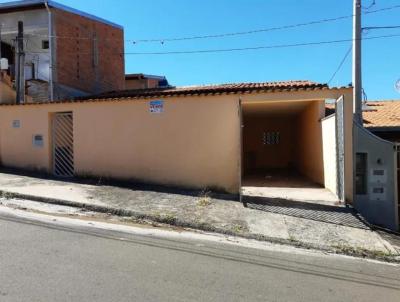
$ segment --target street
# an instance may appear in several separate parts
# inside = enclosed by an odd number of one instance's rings
[[[152,236],[144,236],[66,223],[62,225],[33,220],[2,213],[0,219],[0,301],[148,301],[386,301],[400,301],[400,267],[394,265],[334,255],[315,255],[264,250],[199,240],[182,240]]]

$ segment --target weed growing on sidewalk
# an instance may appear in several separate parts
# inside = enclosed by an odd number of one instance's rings
[[[202,190],[199,195],[199,201],[197,203],[199,206],[204,207],[209,206],[211,203],[211,199],[210,195],[212,193],[206,188]]]
[[[338,245],[333,245],[332,247],[337,251],[341,253],[349,255],[353,255],[372,258],[377,259],[395,258],[397,255],[389,251],[386,252],[382,251],[372,251],[357,247],[353,247],[345,244],[342,244]]]
[[[0,197],[5,199],[8,200],[13,198],[13,194],[8,192],[4,192],[4,191],[0,193]]]

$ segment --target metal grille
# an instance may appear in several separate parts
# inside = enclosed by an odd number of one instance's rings
[[[344,138],[344,106],[343,97],[340,97],[336,102],[336,139],[337,173],[337,195],[340,201],[344,201]]]
[[[54,175],[62,177],[72,177],[74,174],[74,167],[73,144],[73,117],[72,112],[68,112],[64,113],[55,113],[53,120],[53,171]]]

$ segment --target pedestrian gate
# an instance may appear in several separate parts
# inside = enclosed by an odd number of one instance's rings
[[[53,162],[53,172],[55,176],[66,177],[72,177],[74,174],[74,164],[73,141],[73,116],[72,112],[65,112],[61,113],[55,113],[53,117],[52,126]]]

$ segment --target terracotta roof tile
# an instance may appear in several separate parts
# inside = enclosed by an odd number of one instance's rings
[[[100,99],[134,97],[132,98],[143,97],[174,96],[185,95],[213,94],[228,93],[240,93],[258,91],[288,90],[309,89],[317,89],[328,88],[327,84],[322,84],[309,81],[300,80],[296,81],[263,82],[257,83],[239,83],[225,84],[209,85],[195,86],[173,87],[129,90],[115,91],[83,97],[75,98],[77,100]]]
[[[400,127],[400,100],[394,101],[383,101],[367,102],[369,110],[363,112],[363,116],[364,122],[365,127]]]
[[[398,100],[372,101],[367,101],[368,110],[364,110],[363,113],[364,126],[367,128],[397,127],[400,127],[400,99]],[[334,112],[334,105],[330,104],[326,104],[326,117]]]
[[[322,84],[306,80],[297,80],[295,81],[261,82],[257,83],[238,83],[211,85],[176,87],[168,87],[144,89],[113,91],[100,94],[61,100],[40,102],[41,103],[25,103],[17,106],[27,105],[54,104],[80,102],[113,101],[117,101],[129,99],[135,99],[154,98],[176,96],[209,95],[232,94],[238,94],[264,92],[300,91],[307,90],[323,90],[349,88],[347,87],[330,87],[326,84]],[[0,106],[13,106],[16,104],[0,104]]]

